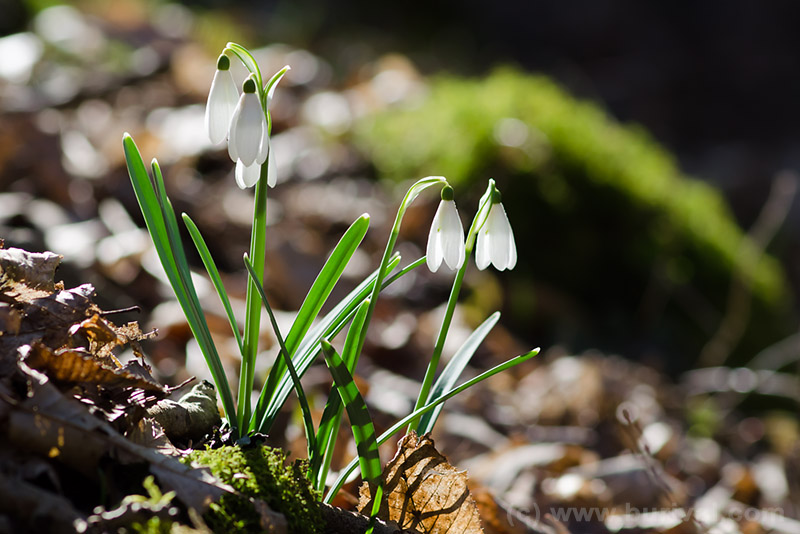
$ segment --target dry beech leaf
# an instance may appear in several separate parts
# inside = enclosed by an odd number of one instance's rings
[[[92,302],[91,297],[94,292],[92,284],[84,284],[69,290],[62,290],[49,294],[42,290],[35,290],[35,294],[20,295],[5,292],[5,287],[0,287],[0,300],[10,299],[12,308],[22,317],[20,324],[8,335],[0,336],[0,358],[14,358],[18,349],[35,341],[40,341],[52,347],[59,347],[68,343],[70,339],[68,329],[73,325],[90,317],[99,310]]]
[[[132,387],[163,396],[165,392],[163,386],[121,369],[115,369],[105,365],[86,352],[71,349],[55,351],[40,343],[33,343],[25,361],[28,366],[43,372],[55,382],[72,385],[77,384],[89,384],[101,386],[107,389]]]
[[[55,289],[54,278],[55,271],[63,256],[51,252],[33,253],[17,248],[8,249],[0,249],[0,291],[7,293],[24,293],[34,290],[42,291],[46,294],[52,293]]]
[[[393,521],[403,529],[413,529],[426,534],[463,534],[483,533],[478,510],[470,494],[466,471],[456,469],[435,449],[433,440],[427,435],[420,437],[413,432],[400,439],[397,453],[384,469],[385,499],[378,516],[385,521]],[[361,486],[359,508],[364,513],[371,509],[369,488],[366,483]]]

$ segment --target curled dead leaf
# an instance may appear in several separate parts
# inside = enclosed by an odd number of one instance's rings
[[[0,292],[23,292],[31,290],[40,290],[50,294],[55,290],[54,275],[55,271],[63,257],[52,252],[34,253],[13,247],[8,249],[0,249]]]
[[[378,515],[380,519],[397,523],[403,529],[414,529],[425,534],[472,534],[483,533],[477,507],[470,494],[466,471],[455,469],[435,448],[433,441],[428,434],[421,437],[412,432],[400,440],[396,454],[383,471],[385,498]],[[368,484],[361,485],[359,509],[364,513],[371,509],[371,497]]]
[[[25,360],[28,366],[43,372],[56,382],[68,385],[83,384],[90,384],[108,389],[119,388],[137,388],[163,397],[166,393],[163,386],[122,369],[112,368],[95,359],[92,355],[80,350],[70,349],[54,351],[41,343],[36,342],[32,344]]]

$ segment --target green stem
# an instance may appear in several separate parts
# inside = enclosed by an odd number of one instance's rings
[[[266,222],[268,187],[267,183],[268,161],[261,166],[261,175],[255,187],[255,200],[249,257],[252,262],[257,279],[249,278],[246,293],[246,311],[243,340],[242,363],[240,378],[238,399],[239,403],[237,415],[239,428],[243,429],[247,428],[252,411],[251,404],[251,393],[253,389],[255,362],[257,354],[260,329],[261,307],[257,284],[263,284],[265,267],[266,241]]]
[[[447,181],[442,177],[436,176],[432,176],[421,179],[410,187],[398,209],[395,221],[380,264],[370,297],[370,302],[355,355],[355,360],[353,364],[354,370],[363,347],[372,315],[376,306],[382,285],[392,253],[398,237],[402,219],[408,207],[418,195],[422,191],[428,187],[437,184],[446,185]]]
[[[488,210],[491,206],[491,192],[494,187],[494,180],[490,180],[487,189],[479,204],[479,208],[467,234],[465,246],[465,261],[457,273],[450,293],[445,313],[433,352],[424,376],[422,385],[414,409],[418,410],[428,402],[428,398],[443,350],[447,335],[450,327],[470,257],[474,247],[478,233],[488,215]],[[412,420],[408,427],[409,431],[418,425],[419,417]]]
[[[300,403],[307,440],[307,454],[310,459],[312,453],[316,448],[316,438],[311,413],[304,390],[301,384],[300,379],[288,351],[282,334],[263,287],[259,285],[257,288],[260,298],[267,312],[276,337],[280,347],[280,352],[283,356],[297,394]],[[254,268],[246,254],[243,261],[252,279],[255,275]]]

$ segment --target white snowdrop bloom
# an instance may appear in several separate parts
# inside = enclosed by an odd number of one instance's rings
[[[445,186],[442,190],[442,199],[435,214],[429,234],[426,256],[427,265],[432,272],[437,272],[443,260],[452,271],[458,269],[463,265],[465,258],[465,247],[463,227],[453,199],[453,189],[449,186]]]
[[[240,161],[247,167],[251,166],[254,162],[263,163],[266,158],[266,150],[261,149],[264,143],[263,138],[267,133],[266,119],[256,88],[255,78],[251,75],[245,82],[243,86],[243,91],[233,114],[230,125],[228,149],[232,161]]]
[[[223,54],[218,58],[217,69],[213,78],[207,102],[205,113],[205,126],[210,140],[214,145],[218,145],[225,141],[228,136],[230,123],[239,99],[239,94],[230,70],[230,59]]]
[[[505,211],[500,199],[499,191],[494,191],[492,198],[492,205],[487,218],[478,234],[477,239],[476,266],[483,271],[490,263],[498,270],[513,269],[517,260],[517,253],[513,233]]]
[[[264,159],[268,157],[267,186],[274,187],[277,181],[277,167],[274,152],[270,145],[269,136],[264,135],[263,139],[257,160],[251,166],[245,166],[241,160],[237,160],[235,170],[235,177],[237,185],[242,189],[249,188],[256,184],[260,177]]]
[[[237,185],[242,189],[246,189],[255,185],[260,177],[261,169],[262,165],[257,163],[247,166],[244,165],[241,160],[237,160],[235,168],[235,177]]]

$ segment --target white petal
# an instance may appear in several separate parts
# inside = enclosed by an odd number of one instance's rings
[[[446,263],[451,270],[459,269],[463,264],[465,257],[464,233],[462,224],[457,212],[454,201],[443,201],[440,205],[442,212],[440,218],[440,237],[443,257]]]
[[[267,165],[268,165],[267,182],[268,187],[275,187],[277,180],[277,163],[276,159],[275,152],[271,147],[269,153]],[[270,140],[267,138],[268,142]]]
[[[489,254],[491,258],[491,263],[499,270],[512,269],[516,263],[516,249],[512,230],[505,211],[502,204],[494,204],[491,209],[486,224],[487,230],[491,237],[489,249]]]
[[[260,141],[259,150],[256,160],[257,163],[262,164],[266,161],[267,157],[268,157],[270,148],[269,137],[265,128],[262,134],[261,143]]]
[[[442,262],[443,254],[441,240],[441,220],[444,201],[441,201],[436,212],[430,229],[429,234],[426,252],[426,262],[430,271],[435,272],[438,270]]]
[[[261,165],[257,163],[249,166],[244,165],[240,159],[236,162],[235,175],[237,185],[242,189],[246,189],[255,185],[260,177],[261,171]]]
[[[206,130],[212,143],[216,145],[222,143],[227,138],[231,119],[235,110],[239,96],[230,70],[221,71],[217,70],[212,81],[207,102],[205,117]]]
[[[236,126],[239,122],[239,118],[241,114],[245,95],[242,94],[232,116],[229,128],[228,149],[229,155],[232,161],[236,162],[239,158],[237,147],[237,130]]]
[[[517,254],[513,232],[509,223],[508,229],[509,231],[508,248],[509,246],[509,259],[506,267],[510,270],[516,266],[517,260]]]
[[[489,232],[488,221],[486,221],[478,233],[476,247],[476,265],[481,271],[487,268],[491,262],[490,254],[491,240],[492,238]]]
[[[262,141],[262,136],[267,123],[259,100],[255,93],[244,93],[240,99],[231,122],[229,152],[233,158],[232,150],[246,166],[252,165],[258,156]]]

